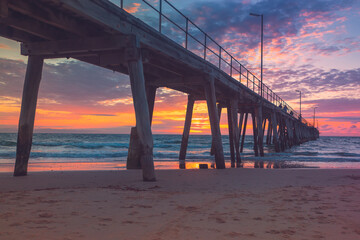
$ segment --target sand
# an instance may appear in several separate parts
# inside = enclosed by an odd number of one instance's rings
[[[157,170],[158,182],[146,183],[141,181],[141,171],[90,171],[68,172],[31,172],[28,176],[13,178],[10,173],[0,173],[0,239],[122,239],[310,239],[360,239],[360,170],[288,169],[234,169],[216,170]]]

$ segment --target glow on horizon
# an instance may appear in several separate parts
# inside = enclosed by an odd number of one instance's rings
[[[317,113],[321,135],[360,136],[359,83],[360,69],[354,62],[360,59],[360,37],[349,30],[358,25],[352,21],[359,16],[359,3],[351,8],[329,10],[327,9],[314,11],[307,9],[301,10],[294,18],[281,22],[282,34],[277,33],[275,16],[265,16],[265,39],[264,58],[265,62],[264,77],[265,82],[297,111],[299,107],[298,96],[294,89],[301,89],[303,93],[302,115],[312,124],[312,107],[318,106]],[[35,126],[35,131],[48,130],[82,130],[86,132],[129,133],[130,127],[135,125],[135,117],[129,88],[109,83],[109,89],[121,88],[125,90],[116,95],[94,99],[89,98],[89,103],[70,101],[60,94],[67,93],[69,97],[72,93],[60,91],[51,85],[64,68],[59,68],[53,63],[78,64],[74,61],[56,60],[47,61],[44,77],[41,84]],[[259,23],[253,19],[244,17],[237,19],[229,2],[209,1],[182,1],[174,0],[170,1],[181,9],[187,6],[193,6],[189,12],[197,24],[209,29],[217,40],[252,71],[256,73],[260,72],[259,63]],[[0,78],[0,131],[16,131],[20,110],[22,84],[25,72],[26,57],[20,55],[19,44],[0,37],[0,70],[3,74]],[[155,105],[152,128],[154,133],[181,134],[183,130],[187,96],[169,89],[159,89]],[[210,134],[206,102],[195,103],[191,134]],[[220,21],[215,14],[219,7],[231,14],[225,18],[229,23],[227,28],[220,24],[205,24],[209,22]],[[242,1],[243,12],[260,5],[266,10],[265,1],[248,1]],[[227,134],[226,110],[224,110],[221,119],[221,129],[223,134]],[[242,24],[232,24],[233,18],[248,24],[248,29],[238,26]],[[79,84],[78,88],[89,88],[89,95],[98,89],[94,86],[87,86]],[[140,10],[141,5],[135,4],[127,10],[135,13]],[[89,73],[84,78],[96,73],[92,66],[81,65],[88,67]],[[202,4],[208,4],[205,12],[212,13],[207,15],[198,7]],[[19,86],[8,87],[14,79],[19,80]],[[248,134],[252,131],[250,116],[248,122]],[[296,23],[298,27],[297,32],[292,31]],[[122,76],[122,81],[128,81],[127,77]],[[64,80],[65,76],[61,76],[57,81]],[[106,77],[118,78],[119,75],[109,76]],[[108,93],[104,89],[103,96]],[[88,97],[83,93],[84,98]]]

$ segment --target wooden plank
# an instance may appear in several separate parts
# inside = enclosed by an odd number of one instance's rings
[[[245,120],[243,128],[242,138],[241,142],[240,151],[241,154],[243,151],[244,143],[246,134],[246,130],[248,117],[248,113],[245,113]]]
[[[187,148],[188,144],[188,140],[190,132],[192,116],[193,113],[194,103],[195,102],[191,95],[188,96],[188,101],[187,106],[186,115],[183,133],[182,138],[180,151],[179,156],[179,168],[181,169],[185,169],[185,163]]]
[[[216,100],[215,89],[214,80],[210,75],[209,77],[209,81],[208,83],[204,85],[205,94],[207,102],[208,111],[211,128],[212,136],[215,152],[215,158],[216,168],[219,169],[224,169],[225,165],[223,149],[221,137],[221,136],[218,113],[217,114]]]
[[[233,107],[229,101],[227,105],[227,115],[228,121],[229,139],[230,155],[231,163],[231,167],[234,168],[235,166],[235,153],[234,136],[234,132],[233,115],[232,117],[233,112],[231,108]]]
[[[64,54],[68,54],[70,58],[72,54],[87,52],[106,51],[120,50],[130,46],[131,36],[106,36],[108,37],[103,37],[83,38],[67,40],[51,41],[21,44],[21,55],[41,55]],[[118,57],[121,58],[121,56]]]
[[[154,169],[153,154],[153,139],[151,130],[149,109],[146,96],[145,83],[141,53],[139,49],[139,42],[135,37],[134,42],[134,49],[129,50],[128,63],[129,73],[134,106],[136,119],[136,126],[138,135],[142,146],[141,159],[141,164],[143,171],[143,181],[156,181]],[[134,56],[130,51],[138,51],[138,54]]]
[[[22,176],[27,175],[28,162],[30,154],[31,149],[33,132],[36,109],[38,93],[42,74],[43,62],[43,58],[38,56],[30,56],[28,59],[27,69],[25,79],[22,98],[21,110],[19,122],[17,143],[16,158],[14,173],[14,176]]]

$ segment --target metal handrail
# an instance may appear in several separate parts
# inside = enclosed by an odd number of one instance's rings
[[[163,19],[166,19],[180,30],[185,33],[185,49],[186,49],[199,56],[199,54],[191,50],[188,45],[189,41],[189,37],[199,44],[203,47],[203,51],[200,49],[196,49],[203,52],[202,58],[206,60],[208,53],[212,53],[215,57],[219,58],[218,65],[216,65],[208,60],[207,61],[230,76],[235,79],[234,74],[235,73],[239,74],[239,80],[240,84],[243,76],[247,84],[242,84],[264,98],[287,113],[300,120],[304,124],[308,126],[313,126],[301,116],[288,104],[280,97],[269,88],[266,84],[263,84],[261,89],[261,82],[258,77],[257,77],[243,65],[225,49],[212,38],[179,10],[167,0],[158,0],[159,6],[159,10],[146,0],[139,0],[159,14],[159,20],[158,31],[163,34],[162,27]],[[185,19],[185,29],[163,13],[163,6],[164,2]],[[204,35],[203,41],[197,38],[189,32],[189,23],[195,27],[195,29]],[[218,47],[218,53],[211,49],[207,43],[207,39],[211,41]],[[222,69],[222,63],[225,63],[230,69],[230,73],[225,72],[225,69]],[[125,0],[120,0],[120,7],[126,11],[128,11],[124,5]],[[230,63],[224,58],[224,54],[227,54],[230,59]],[[239,65],[239,69],[235,68],[233,63],[235,62]],[[251,84],[249,87],[249,81]]]

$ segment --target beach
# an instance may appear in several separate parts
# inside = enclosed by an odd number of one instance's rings
[[[142,182],[140,170],[122,171],[77,171],[31,172],[25,177],[12,177],[11,173],[0,173],[0,239],[224,239],[360,239],[360,170],[338,169],[229,169],[219,170],[209,169],[207,170],[157,170],[157,182]]]

